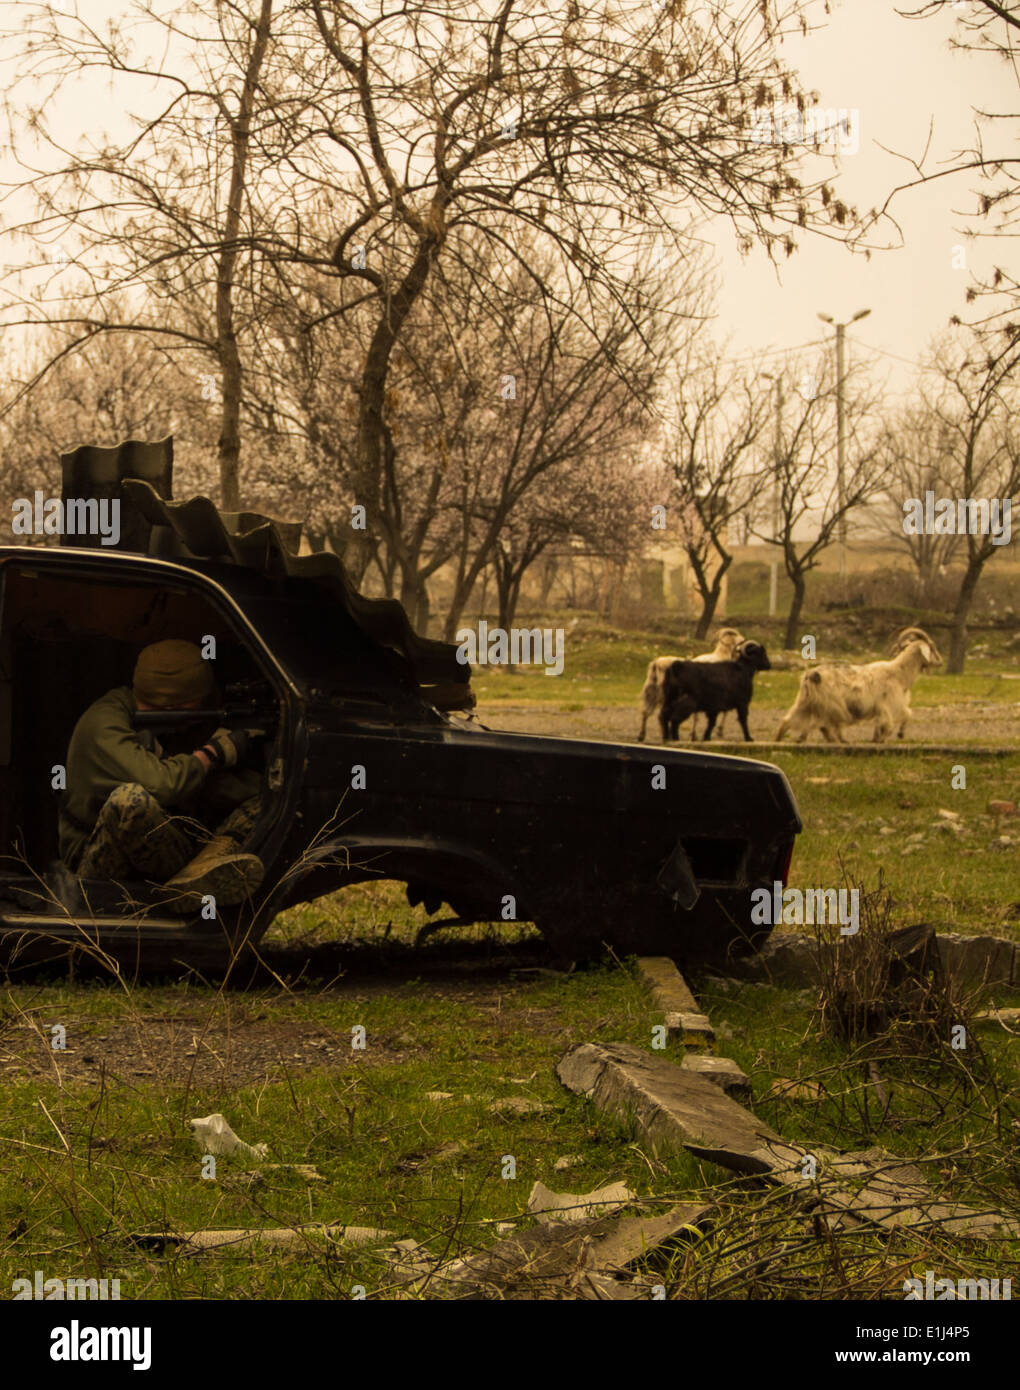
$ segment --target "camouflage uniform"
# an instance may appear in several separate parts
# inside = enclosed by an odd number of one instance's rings
[[[252,796],[238,806],[211,832],[200,822],[184,815],[169,815],[152,795],[137,783],[120,784],[110,793],[86,842],[77,865],[71,865],[79,877],[113,880],[139,876],[165,883],[193,858],[200,846],[215,835],[230,835],[239,845],[247,839],[261,810],[261,796]]]
[[[135,731],[131,722],[136,704],[130,687],[119,687],[95,702],[80,718],[72,736],[67,757],[67,786],[60,814],[60,853],[67,866],[80,877],[106,879],[145,877],[162,883],[179,872],[213,835],[229,835],[239,844],[250,834],[261,809],[261,779],[256,771],[206,770],[189,751],[167,756],[151,730]]]

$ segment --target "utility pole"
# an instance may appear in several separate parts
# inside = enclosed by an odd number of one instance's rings
[[[862,309],[845,322],[838,323],[829,315],[819,313],[818,317],[823,321],[834,325],[836,334],[837,458],[838,534],[839,574],[845,586],[846,576],[846,539],[847,529],[846,518],[845,455],[845,330],[848,325],[870,315],[870,309]]]
[[[782,428],[784,404],[783,375],[764,372],[763,377],[775,381],[777,394],[775,430],[773,490],[773,539],[778,542],[780,518],[780,477],[782,461]],[[770,569],[769,602],[769,617],[776,617],[778,602],[778,550],[774,549]]]

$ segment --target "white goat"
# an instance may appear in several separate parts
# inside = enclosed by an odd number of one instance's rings
[[[657,712],[662,702],[665,673],[674,661],[685,659],[677,656],[663,656],[652,659],[648,666],[644,685],[641,694],[641,727],[636,741],[644,741],[648,718]],[[715,662],[733,659],[736,649],[744,639],[738,631],[729,627],[719,630],[715,649],[692,659],[699,662]],[[723,730],[720,722],[720,736]]]
[[[943,661],[930,638],[911,640],[893,659],[854,666],[821,666],[804,673],[795,704],[781,722],[775,738],[780,741],[789,729],[798,734],[802,743],[817,725],[826,741],[846,742],[841,731],[846,725],[865,720],[875,719],[873,742],[885,741],[893,729],[901,739],[910,713],[910,690],[921,672]]]
[[[903,629],[893,637],[887,650],[888,659],[894,658],[912,642],[918,640],[925,641],[937,652],[936,646],[932,638],[921,628],[912,626]]]

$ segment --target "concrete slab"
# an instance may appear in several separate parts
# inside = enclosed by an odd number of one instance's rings
[[[938,934],[938,947],[946,972],[964,986],[1020,984],[1020,954],[1013,942],[991,935],[971,936],[955,933]]]
[[[637,963],[639,976],[665,1012],[699,1012],[698,1004],[674,961],[667,956],[640,957]]]
[[[540,1222],[563,1221],[577,1222],[618,1211],[630,1203],[636,1195],[622,1182],[614,1182],[583,1194],[554,1192],[539,1181],[535,1181],[529,1196],[527,1208]]]
[[[752,956],[734,960],[728,965],[726,973],[737,979],[794,988],[816,986],[820,981],[820,950],[815,938],[801,933],[772,931],[759,953]],[[1020,985],[1020,947],[1006,939],[989,935],[974,936],[939,932],[937,936],[938,949],[945,971],[956,981],[967,986],[981,984]],[[821,946],[822,951],[839,950],[838,944]]]
[[[728,965],[727,972],[738,979],[795,988],[809,987],[819,984],[821,976],[818,944],[815,939],[802,933],[773,931],[766,940],[761,950],[752,956],[736,959]]]
[[[557,1065],[557,1075],[568,1089],[591,1098],[596,1105],[622,1118],[632,1118],[653,1153],[679,1152],[696,1144],[703,1155],[743,1173],[763,1173],[771,1166],[752,1156],[768,1141],[782,1142],[772,1129],[723,1093],[722,1088],[705,1077],[626,1043],[600,1044],[583,1043],[571,1049]]]
[[[669,1012],[664,1015],[664,1021],[669,1035],[675,1037],[686,1046],[702,1048],[714,1041],[715,1035],[707,1015],[676,1012]]]
[[[751,1085],[748,1077],[736,1062],[726,1057],[689,1053],[684,1056],[680,1069],[700,1075],[717,1085],[730,1097],[741,1102],[749,1102],[752,1097]]]
[[[354,1245],[378,1244],[391,1239],[395,1233],[386,1230],[356,1226],[309,1224],[290,1228],[239,1228],[200,1230],[189,1232],[162,1232],[136,1233],[130,1237],[132,1242],[149,1248],[175,1248],[182,1254],[193,1254],[232,1249],[248,1249],[259,1247],[294,1251],[308,1248],[318,1241],[331,1241]]]

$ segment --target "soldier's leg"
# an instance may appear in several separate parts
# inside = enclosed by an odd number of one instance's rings
[[[115,879],[133,875],[146,877],[162,882],[178,871],[194,855],[195,841],[187,828],[188,822],[182,817],[171,817],[140,784],[123,784],[112,791],[102,809],[76,868],[79,877]]]
[[[244,844],[250,835],[262,809],[261,795],[256,795],[249,798],[233,809],[230,813],[215,829],[214,836],[228,836],[239,845]]]

